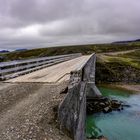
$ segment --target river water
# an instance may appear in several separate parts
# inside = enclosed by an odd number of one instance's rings
[[[140,140],[140,94],[132,93],[128,93],[130,92],[116,89],[113,88],[113,89],[106,87],[99,87],[99,88],[101,92],[104,96],[108,96],[125,102],[131,106],[131,107],[125,109],[119,112],[120,111],[116,111],[106,114],[101,113],[92,115],[91,116],[87,116],[86,125],[86,133],[87,137],[91,137],[93,135],[97,137],[103,135],[109,139],[110,140]]]

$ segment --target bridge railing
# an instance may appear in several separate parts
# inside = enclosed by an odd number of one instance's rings
[[[88,61],[79,68],[76,70],[71,72],[71,75],[68,88],[68,93],[67,93],[65,98],[64,99],[61,103],[59,107],[58,113],[58,117],[60,124],[61,128],[64,129],[68,130],[71,134],[73,139],[76,140],[86,140],[85,133],[85,129],[86,111],[86,96],[96,96],[100,95],[100,91],[98,94],[98,91],[95,85],[95,69],[96,55],[94,54],[92,54]]]
[[[33,59],[25,60],[19,60],[15,61],[5,62],[0,63],[0,80],[3,80],[12,78],[29,73],[33,71],[35,71],[49,66],[62,62],[75,58],[81,56],[81,54],[80,53],[76,53],[74,54],[62,55],[46,57],[37,58]]]

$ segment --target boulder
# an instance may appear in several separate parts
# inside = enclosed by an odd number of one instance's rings
[[[92,114],[100,112],[108,113],[112,111],[120,111],[124,109],[124,107],[130,107],[130,106],[120,101],[113,99],[112,99],[108,97],[104,97],[100,96],[98,97],[87,97],[87,114]]]

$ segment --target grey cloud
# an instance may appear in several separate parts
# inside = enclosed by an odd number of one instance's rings
[[[90,0],[35,0],[1,0],[0,3],[0,48],[16,48],[25,46],[30,48],[37,47],[53,46],[56,45],[72,44],[109,42],[119,40],[140,38],[140,19],[139,15],[140,11],[140,1],[138,0]]]
[[[79,14],[79,5],[82,1],[79,3],[79,0],[75,0],[70,2],[69,0],[33,0],[28,0],[28,2],[23,0],[14,0],[13,4],[12,2],[11,5],[11,6],[8,11],[9,15],[15,18],[15,19],[19,19],[23,21],[24,22],[30,23],[34,22],[35,23],[39,23],[46,22],[54,20],[62,19],[68,16],[74,16],[76,13]]]

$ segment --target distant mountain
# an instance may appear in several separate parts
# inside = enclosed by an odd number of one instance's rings
[[[28,50],[23,48],[21,49],[16,49],[15,52],[27,51],[25,50]]]
[[[126,44],[131,43],[140,42],[140,39],[135,39],[137,40],[132,40],[122,41],[112,42],[112,44]]]
[[[140,39],[137,39],[136,42],[140,42]]]
[[[0,53],[8,53],[10,51],[6,50],[0,50]]]

